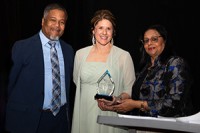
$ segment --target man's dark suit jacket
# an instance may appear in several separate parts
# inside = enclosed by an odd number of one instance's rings
[[[14,44],[13,49],[12,57],[15,61],[11,70],[10,74],[8,90],[8,98],[6,110],[6,129],[13,131],[19,130],[24,132],[22,133],[35,133],[39,123],[41,112],[43,106],[44,98],[44,61],[41,41],[38,33],[37,34],[27,39],[18,41]],[[68,44],[61,40],[59,40],[61,45],[63,54],[65,69],[65,80],[67,101],[67,115],[70,116],[69,109],[69,96],[70,82],[72,77],[74,54],[72,47]]]

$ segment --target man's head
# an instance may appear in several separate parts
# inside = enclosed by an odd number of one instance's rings
[[[42,31],[45,35],[45,36],[51,40],[57,40],[63,35],[65,28],[66,21],[68,17],[68,15],[66,9],[60,5],[58,4],[55,3],[47,5],[45,9],[44,10],[42,21]]]

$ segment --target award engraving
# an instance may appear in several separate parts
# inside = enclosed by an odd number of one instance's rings
[[[101,76],[97,82],[98,86],[97,90],[97,94],[95,95],[95,99],[97,99],[104,98],[104,99],[112,101],[112,95],[114,91],[115,87],[114,82],[108,70],[106,70],[106,72]]]

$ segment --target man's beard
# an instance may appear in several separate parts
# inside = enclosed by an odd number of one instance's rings
[[[51,41],[52,40],[57,41],[59,40],[59,36],[50,36]]]

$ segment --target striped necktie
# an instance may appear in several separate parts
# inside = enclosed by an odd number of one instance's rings
[[[61,104],[61,90],[60,75],[59,62],[57,52],[55,47],[56,43],[55,41],[50,41],[48,42],[51,47],[50,52],[51,59],[52,71],[52,86],[53,84],[52,93],[52,98],[51,103],[52,107],[51,110],[54,116],[59,112]]]

